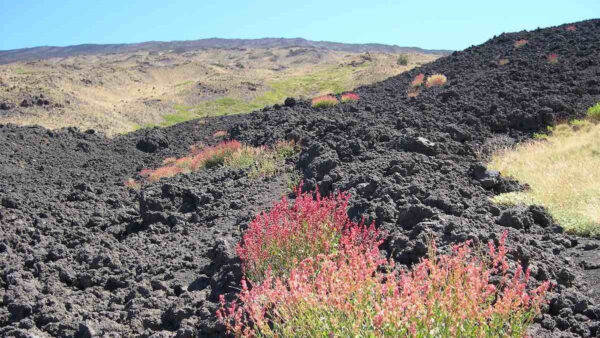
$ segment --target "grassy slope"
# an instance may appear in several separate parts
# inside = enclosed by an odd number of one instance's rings
[[[198,117],[246,113],[274,104],[281,103],[288,97],[306,97],[326,93],[339,93],[353,89],[356,84],[352,76],[355,72],[369,67],[364,65],[357,67],[331,67],[304,75],[292,76],[286,79],[275,81],[268,83],[270,90],[248,101],[228,97],[202,102],[195,106],[175,105],[176,113],[164,115],[165,121],[158,125],[163,126],[168,126]]]
[[[546,206],[555,219],[568,231],[579,234],[596,236],[600,235],[600,181],[598,177],[598,168],[600,168],[600,124],[595,125],[586,121],[573,121],[573,122],[555,127],[551,135],[543,139],[526,143],[512,149],[497,153],[491,160],[490,167],[531,186],[531,190],[525,192],[504,194],[494,198],[495,202],[507,204],[540,204]]]

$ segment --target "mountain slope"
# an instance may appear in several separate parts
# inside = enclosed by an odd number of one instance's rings
[[[531,337],[594,337],[600,335],[600,265],[600,240],[567,235],[542,207],[509,207],[492,204],[490,196],[522,188],[518,183],[486,171],[480,157],[492,148],[526,140],[555,121],[584,115],[586,107],[600,100],[600,57],[595,51],[600,42],[600,19],[574,23],[575,31],[562,26],[497,36],[487,42],[378,83],[358,88],[359,101],[316,110],[304,99],[244,115],[216,117],[190,121],[162,129],[147,129],[109,139],[90,131],[83,133],[73,128],[52,132],[40,127],[1,126],[0,171],[0,271],[0,334],[7,336],[43,335],[62,336],[219,336],[224,334],[214,315],[220,294],[231,296],[240,290],[241,269],[233,247],[254,214],[279,199],[286,189],[286,173],[269,178],[250,179],[245,171],[220,167],[143,184],[139,191],[124,186],[123,182],[132,176],[140,181],[139,170],[159,167],[165,157],[183,156],[194,143],[216,144],[213,132],[226,129],[231,137],[254,145],[268,145],[280,139],[296,139],[303,150],[286,164],[303,174],[306,189],[319,188],[323,194],[342,189],[353,195],[348,214],[355,220],[372,220],[389,234],[382,249],[400,265],[408,268],[426,255],[428,239],[435,238],[439,252],[449,252],[453,245],[471,239],[476,246],[498,240],[505,230],[508,234],[509,260],[531,270],[531,286],[548,279],[556,284],[542,318],[530,328]],[[415,75],[445,74],[449,81],[441,87],[421,88],[418,96],[407,95]],[[548,54],[557,54],[558,63],[548,63]],[[514,47],[519,40],[528,40],[526,45]]]
[[[394,45],[388,45],[371,43],[361,44],[352,44],[323,41],[312,41],[300,38],[273,38],[251,39],[232,39],[210,38],[198,40],[162,42],[156,41],[128,44],[86,44],[63,47],[48,46],[0,51],[0,65],[6,63],[69,57],[84,55],[113,54],[148,52],[175,51],[179,53],[202,49],[223,48],[266,48],[289,47],[307,47],[324,49],[334,51],[358,53],[367,52],[402,53],[447,54],[451,52],[447,50],[429,50],[416,47],[402,47]]]

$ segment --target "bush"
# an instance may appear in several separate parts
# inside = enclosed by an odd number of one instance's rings
[[[341,102],[344,103],[348,102],[357,101],[359,100],[359,96],[357,94],[353,93],[346,93],[341,96]]]
[[[600,101],[593,106],[587,109],[587,117],[594,120],[600,121]]]
[[[285,277],[304,259],[324,254],[331,254],[343,249],[343,247],[352,244],[353,248],[363,244],[366,250],[376,248],[378,244],[376,239],[379,234],[372,226],[368,227],[350,221],[346,213],[348,206],[349,195],[342,193],[329,197],[322,197],[317,193],[314,200],[311,193],[301,193],[301,184],[296,190],[297,197],[292,206],[285,197],[272,208],[270,212],[259,215],[252,221],[237,248],[237,252],[242,261],[246,278],[255,283],[259,283],[269,277]]]
[[[272,148],[260,147],[252,147],[244,145],[237,141],[232,140],[230,141],[224,141],[212,147],[196,146],[190,147],[191,155],[180,158],[168,158],[163,161],[164,166],[156,169],[144,169],[139,174],[151,181],[155,181],[165,177],[171,177],[180,173],[186,173],[198,170],[204,168],[209,168],[222,165],[226,165],[240,169],[251,168],[250,176],[254,177],[273,174],[278,171],[278,162],[294,154],[297,150],[294,142],[280,141],[275,144]]]
[[[411,83],[411,87],[419,87],[423,84],[425,76],[425,75],[421,73],[416,76],[415,77]]]
[[[397,64],[400,65],[404,66],[408,65],[409,61],[408,55],[403,54],[399,56],[397,60]]]
[[[514,46],[514,48],[520,48],[528,44],[528,40],[522,39],[520,40],[515,41]]]
[[[340,102],[334,96],[328,95],[324,95],[326,96],[321,96],[313,99],[312,102],[312,107],[316,108],[327,107],[331,107],[336,105]]]
[[[525,291],[530,274],[519,266],[513,275],[509,273],[506,259],[505,234],[501,238],[499,247],[489,244],[490,261],[486,262],[472,253],[468,242],[454,247],[452,255],[436,255],[435,244],[431,245],[429,258],[416,265],[411,272],[394,270],[393,263],[381,259],[377,251],[356,250],[350,245],[336,253],[307,258],[290,270],[289,278],[279,278],[267,275],[263,283],[255,285],[250,289],[244,280],[238,302],[227,305],[221,296],[222,306],[217,315],[226,325],[230,333],[240,336],[286,337],[290,336],[307,337],[395,337],[402,336],[425,337],[484,337],[500,336],[521,337],[526,334],[528,326],[539,313],[550,285],[547,281],[531,292]],[[500,282],[496,285],[490,281],[493,275]]]
[[[558,55],[553,53],[547,56],[547,62],[550,64],[554,64],[558,63]]]
[[[444,85],[447,81],[447,79],[445,75],[441,74],[435,74],[428,77],[426,82],[426,86],[427,88]]]

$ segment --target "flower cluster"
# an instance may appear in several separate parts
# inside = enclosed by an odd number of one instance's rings
[[[569,32],[573,32],[576,31],[576,26],[574,25],[569,25],[565,27],[565,30]]]
[[[511,274],[506,258],[506,232],[501,238],[498,246],[489,242],[489,259],[484,259],[472,252],[469,242],[455,246],[449,255],[437,255],[434,241],[430,246],[430,254],[410,271],[397,269],[392,261],[381,258],[378,250],[380,234],[373,228],[349,222],[345,213],[349,195],[344,194],[313,200],[310,195],[299,192],[298,200],[291,207],[285,198],[269,213],[260,215],[252,223],[238,248],[245,270],[246,278],[242,282],[242,290],[235,301],[228,303],[221,296],[221,307],[216,314],[232,335],[249,337],[260,336],[270,337],[305,336],[335,337],[356,336],[382,337],[389,336],[516,336],[524,336],[528,326],[540,312],[540,307],[550,286],[548,281],[529,293],[526,289],[530,273],[519,267]]]
[[[325,107],[329,107],[337,105],[339,102],[337,98],[331,95],[326,95],[318,97],[312,99],[312,107],[317,108]]]
[[[428,77],[426,81],[426,86],[427,88],[444,85],[447,81],[447,79],[445,75],[441,74],[433,74]]]
[[[357,101],[359,100],[359,96],[357,94],[353,93],[346,93],[341,96],[341,102],[346,103],[346,102]]]

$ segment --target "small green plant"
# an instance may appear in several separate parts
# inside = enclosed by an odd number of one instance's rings
[[[600,121],[600,101],[593,106],[587,109],[587,117],[591,119],[596,121]]]
[[[312,102],[312,107],[317,108],[327,107],[331,107],[337,105],[339,102],[337,98],[331,95],[324,95],[326,96],[321,96],[313,99]]]
[[[403,54],[399,56],[397,60],[397,64],[400,65],[404,66],[408,65],[409,61],[408,55]]]

